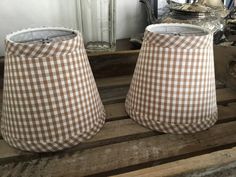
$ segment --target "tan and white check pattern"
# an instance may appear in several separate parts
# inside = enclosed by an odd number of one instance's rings
[[[126,110],[130,117],[139,123],[151,129],[167,133],[174,133],[179,134],[188,133],[192,133],[207,129],[215,123],[217,119],[217,112],[214,69],[213,46],[213,38],[211,34],[200,36],[177,36],[158,34],[146,30],[144,39],[128,94],[125,102]]]
[[[104,124],[105,120],[105,113],[88,60],[81,35],[76,31],[77,36],[72,39],[59,42],[54,42],[47,44],[19,44],[6,40],[6,53],[5,66],[3,102],[3,107],[1,125],[1,132],[4,139],[11,145],[22,150],[40,152],[55,151],[74,146],[96,134]]]

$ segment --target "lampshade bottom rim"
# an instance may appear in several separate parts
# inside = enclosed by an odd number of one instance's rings
[[[20,140],[13,137],[7,136],[4,131],[2,131],[2,135],[4,140],[11,146],[18,149],[25,151],[34,152],[51,152],[58,151],[70,148],[80,144],[81,143],[91,138],[99,132],[104,125],[106,116],[104,112],[101,117],[97,118],[97,120],[94,125],[90,129],[83,133],[79,132],[79,133],[62,140],[58,141],[47,141],[33,142]]]
[[[165,121],[159,121],[156,117],[148,116],[145,117],[141,116],[142,114],[131,108],[126,104],[126,111],[127,113],[130,117],[132,119],[139,124],[143,126],[152,130],[165,133],[176,134],[189,134],[198,132],[203,131],[208,129],[214,125],[218,119],[218,115],[217,111],[211,114],[211,116],[207,117],[199,122],[186,124],[182,123],[173,123]]]

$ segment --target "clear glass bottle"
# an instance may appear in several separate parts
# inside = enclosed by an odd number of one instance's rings
[[[110,51],[115,50],[116,43],[115,32],[115,12],[116,0],[76,0],[77,6],[77,21],[78,29],[82,32],[86,50],[89,52]]]

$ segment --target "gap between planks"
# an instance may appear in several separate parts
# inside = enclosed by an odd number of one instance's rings
[[[96,81],[100,94],[104,104],[110,104],[120,102],[124,102],[126,95],[128,92],[130,83],[132,79],[132,75],[126,75],[122,76],[116,77],[97,79]],[[228,102],[232,102],[236,101],[236,91],[226,88],[225,89],[225,85],[221,82],[216,80],[216,86],[217,90],[216,91],[219,96],[218,101],[217,99],[218,104],[227,104]],[[223,98],[225,99],[220,99]]]
[[[114,138],[122,137],[126,137],[129,136],[129,138],[124,140],[129,141],[130,136],[136,136],[137,134],[141,134],[149,132],[150,133],[151,131],[136,124],[137,123],[131,122],[133,121],[129,119],[127,120],[109,122],[105,125],[104,130],[102,128],[101,134],[94,137],[94,139],[90,140],[87,142],[88,144],[93,143],[104,141],[104,142],[110,140]],[[116,120],[120,118],[120,119],[127,118],[127,116],[124,109],[124,105],[123,103],[119,103],[117,104],[107,105],[105,106],[107,111],[108,119],[108,121]],[[235,100],[235,92],[232,91],[228,89],[219,89],[221,90],[217,90],[217,100],[221,102],[222,103],[228,103]],[[2,154],[4,158],[12,156],[12,154],[15,154],[16,156],[20,155],[24,155],[25,153],[14,149],[8,147],[3,145],[4,146],[0,146],[6,151],[10,151],[8,153]],[[220,109],[224,111],[219,111],[219,114],[225,115],[229,113],[231,115],[228,117],[226,116],[227,120],[235,118],[235,112],[232,112],[236,109],[235,108],[225,107],[220,107]],[[114,128],[116,128],[118,127],[117,131],[114,131]],[[113,132],[113,134],[111,133],[105,133],[106,131],[109,132]],[[122,142],[121,139],[117,142]],[[225,122],[223,121],[225,120],[221,119],[219,120]],[[28,152],[27,155],[31,156]],[[138,139],[141,136],[137,136]],[[123,132],[120,134],[118,133]],[[123,126],[126,125],[128,126]],[[107,137],[105,136],[108,135]],[[105,145],[107,144],[102,144]]]
[[[106,125],[110,125],[111,129],[113,129],[117,124],[117,127],[121,126],[122,128],[122,125],[120,125],[120,122],[124,122],[126,126],[127,124],[127,129],[125,130],[128,130],[131,122],[133,123],[133,122],[128,116],[125,110],[125,108],[124,103],[117,103],[115,104],[105,105],[106,115],[107,113],[106,123],[107,121]],[[236,105],[234,104],[227,106],[218,106],[218,110],[219,118],[218,122],[225,122],[227,119],[228,121],[232,119],[234,120],[236,117]],[[1,134],[0,136],[1,138]],[[127,120],[124,120],[125,119]],[[116,122],[113,122],[114,121]]]
[[[166,161],[166,159],[178,156],[185,155],[191,156],[191,153],[210,150],[217,148],[225,148],[227,144],[229,146],[236,146],[236,121],[216,125],[208,130],[194,134],[184,135],[180,135],[164,134],[160,136],[155,136],[119,143],[78,151],[72,154],[63,155],[46,158],[29,162],[20,162],[22,166],[26,166],[24,170],[33,170],[37,174],[47,177],[52,177],[59,176],[63,177],[70,176],[70,177],[91,175],[99,175],[106,176],[112,174],[116,174],[120,172],[120,169],[136,165],[148,163],[149,166],[160,164],[162,160]],[[17,174],[13,166],[13,168],[9,165],[4,166],[0,166],[0,176],[12,170]],[[23,171],[19,171],[19,175]],[[30,177],[34,176],[26,176]]]
[[[129,86],[119,86],[119,87],[100,89],[99,88],[100,95],[102,99],[104,105],[121,102],[124,102],[129,89]],[[216,91],[217,99],[217,104],[220,105],[225,105],[232,102],[236,102],[236,90],[233,90],[229,88],[225,88],[221,89],[217,89]]]
[[[119,163],[112,162],[105,167],[112,170],[104,172],[98,173],[93,174],[93,176],[105,176],[123,173],[124,172],[135,170],[146,167],[149,167],[187,158],[204,154],[211,152],[228,148],[236,147],[236,121],[228,123],[216,125],[209,129],[209,130],[193,134],[183,135],[176,135],[166,134],[159,136],[154,136],[138,140],[111,145],[104,147],[104,156],[105,156],[111,159],[115,159]],[[112,154],[106,152],[108,147],[112,148]],[[118,149],[124,149],[124,151],[115,151]],[[76,173],[68,173],[72,175]]]
[[[111,87],[121,86],[130,85],[132,79],[132,75],[126,75],[118,77],[107,78],[97,79],[96,82],[98,88],[102,88]]]
[[[116,104],[109,104],[105,106],[107,114],[107,119],[106,121],[118,120],[127,118],[127,116],[123,106],[123,109],[117,109]],[[236,101],[236,91],[226,88],[227,89],[218,89],[217,92],[217,103],[220,104],[227,104]],[[106,88],[105,91],[101,96],[103,100],[103,103],[105,100],[105,102],[109,100],[115,102],[122,100],[122,96],[124,100],[126,94],[123,93],[127,91],[127,86],[125,91],[124,90],[121,86],[121,94],[118,93],[112,94],[113,93],[108,87],[106,91]],[[129,76],[125,76],[123,77],[115,78],[114,81],[116,81],[117,85],[121,85],[119,84],[124,83],[124,80],[129,80],[130,82],[131,77]],[[116,84],[108,82],[107,80],[112,80],[110,79],[103,79],[98,82],[101,87],[104,86],[105,89],[109,84],[114,85],[116,85]],[[2,92],[0,92],[0,99],[2,99]],[[110,88],[113,89],[118,89],[116,88]],[[1,135],[0,133],[0,137],[1,139]]]
[[[129,118],[124,120],[120,120],[107,122],[100,132],[95,136],[91,139],[81,144],[77,147],[71,149],[71,151],[75,151],[90,148],[94,148],[99,146],[103,146],[116,143],[119,143],[131,140],[143,138],[160,134],[162,133],[152,131],[139,125]],[[0,140],[0,163],[7,159],[10,161],[15,159],[14,158],[19,156],[28,158],[31,156],[34,157],[35,154],[27,153],[10,147],[2,140]],[[236,120],[236,106],[235,105],[231,106],[218,106],[219,112],[219,119],[218,123],[223,123]],[[118,103],[119,104],[110,105],[106,109],[109,115],[109,111],[111,116],[115,111],[121,113],[119,116],[127,116],[125,111],[124,104]]]
[[[195,175],[200,176],[204,176],[215,173],[221,172],[221,176],[223,176],[222,173],[225,169],[230,168],[236,168],[236,147],[233,148],[214,152],[186,159],[168,163],[156,166],[135,171],[114,176],[115,177],[170,177]]]
[[[112,77],[96,79],[96,83],[98,88],[104,88],[108,87],[121,86],[130,85],[132,79],[132,75],[125,75],[117,77]],[[226,87],[225,84],[217,80],[216,81],[216,87],[217,89],[221,89]]]

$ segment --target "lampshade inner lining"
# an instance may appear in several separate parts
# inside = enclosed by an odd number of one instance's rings
[[[10,36],[9,40],[16,43],[25,43],[29,44],[34,43],[32,44],[42,43],[59,42],[72,39],[76,37],[78,35],[73,31],[60,30],[52,29],[41,29],[39,30],[35,30],[22,32],[17,34]]]
[[[181,36],[201,36],[208,35],[209,33],[208,31],[201,28],[194,27],[188,26],[177,26],[161,25],[155,25],[147,27],[147,30],[154,33],[166,35]]]

